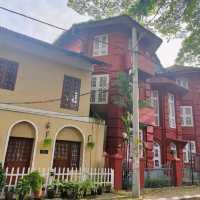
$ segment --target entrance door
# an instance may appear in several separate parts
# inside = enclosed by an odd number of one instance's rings
[[[55,150],[54,154],[54,158],[53,167],[56,168],[62,168],[60,169],[67,168],[79,168],[80,160],[80,151],[81,143],[79,142],[75,142],[59,140],[56,140]]]
[[[15,169],[20,168],[21,171],[24,167],[26,171],[27,171],[30,166],[31,157],[32,153],[33,143],[34,139],[15,137],[10,137],[9,140],[6,156],[5,163],[5,168],[7,168],[8,166],[9,171],[14,167]]]

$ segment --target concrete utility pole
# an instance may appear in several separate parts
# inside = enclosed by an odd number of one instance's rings
[[[139,152],[139,101],[139,96],[138,77],[138,43],[137,32],[135,28],[132,28],[132,60],[133,64],[132,68],[133,72],[133,138],[132,155],[133,169],[132,174],[133,172],[132,181],[132,197],[136,198],[140,197],[140,171]]]

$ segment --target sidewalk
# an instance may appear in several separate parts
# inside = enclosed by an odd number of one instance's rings
[[[170,187],[154,189],[145,189],[143,190],[141,195],[141,199],[146,200],[188,200],[200,200],[200,186],[183,186],[181,187]],[[112,199],[118,200],[122,199],[131,200],[131,192],[120,191],[120,192],[113,194],[105,194],[96,198],[96,199],[101,200],[114,200]]]

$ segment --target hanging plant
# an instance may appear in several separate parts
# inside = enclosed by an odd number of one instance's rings
[[[51,146],[52,142],[52,139],[50,138],[45,138],[43,141],[43,147],[47,148],[47,147]]]
[[[93,149],[95,147],[95,143],[93,142],[89,142],[88,141],[87,146],[89,149]]]

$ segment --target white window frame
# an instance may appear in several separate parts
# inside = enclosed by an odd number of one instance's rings
[[[188,80],[187,78],[177,78],[176,80],[176,84],[186,89],[189,89],[189,85]]]
[[[191,154],[195,154],[196,152],[196,145],[195,141],[188,141],[188,142],[185,146],[183,150],[183,155],[184,163],[186,163],[190,162]],[[193,145],[193,149],[192,147],[190,152],[190,143],[192,145],[191,148]]]
[[[103,56],[108,55],[108,34],[100,34],[102,35],[98,35],[94,37],[93,44],[93,56]]]
[[[91,104],[107,104],[108,102],[108,97],[109,81],[109,75],[107,74],[102,74],[98,75],[92,75],[91,83],[91,96],[94,91],[95,95],[94,96],[94,100],[92,99],[92,95],[91,98]],[[105,99],[104,101],[100,101],[100,96],[99,96],[101,92],[105,92]],[[102,78],[105,78],[106,80],[106,82],[104,86],[101,86],[101,82]],[[95,79],[95,83],[94,81]]]
[[[153,147],[153,154],[154,152],[153,158],[154,164],[154,168],[161,168],[161,151],[160,144],[156,142],[154,142]],[[157,150],[158,156],[155,156],[155,153]],[[155,165],[155,162],[158,161],[158,166]]]
[[[159,100],[159,94],[158,90],[152,90],[151,93],[151,105],[154,109],[155,125],[155,126],[159,126],[160,124],[160,115]]]
[[[182,127],[192,127],[194,126],[193,117],[193,111],[192,106],[180,106],[180,110],[181,124]],[[191,124],[188,124],[187,122],[187,118],[190,118],[191,122]],[[187,114],[186,109],[189,109],[190,110],[190,114]]]
[[[169,127],[172,128],[176,128],[176,116],[175,101],[175,96],[173,94],[169,93],[168,96],[168,103],[169,119]]]

